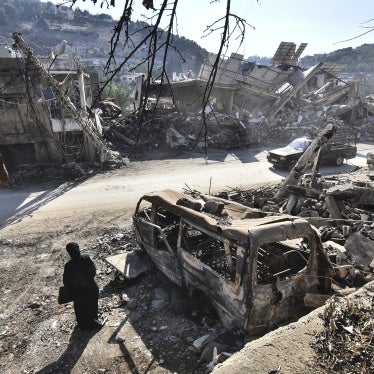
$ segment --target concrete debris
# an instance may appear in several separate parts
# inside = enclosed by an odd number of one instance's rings
[[[364,228],[359,232],[355,232],[350,235],[347,239],[344,246],[346,248],[348,256],[350,257],[356,266],[360,266],[364,270],[369,271],[369,268],[374,259],[374,244],[372,240],[364,235]],[[374,225],[372,228],[370,225],[370,232],[374,232]]]
[[[216,359],[218,355],[228,350],[229,346],[225,344],[222,344],[218,342],[214,341],[212,341],[207,344],[201,355],[200,360],[202,362],[210,362]]]
[[[374,141],[374,107],[370,96],[364,97],[362,83],[358,80],[344,80],[337,75],[343,68],[335,69],[321,62],[309,68],[297,66],[297,60],[276,66],[264,66],[242,61],[243,56],[234,53],[229,59],[220,61],[216,78],[206,110],[207,124],[207,145],[213,147],[239,147],[257,144],[266,145],[287,144],[293,139],[307,135],[313,138],[330,123],[339,129],[345,129],[357,134],[362,141]],[[203,65],[197,78],[169,82],[168,84],[156,81],[146,93],[151,103],[161,103],[156,107],[152,105],[139,125],[137,117],[132,114],[116,121],[110,120],[104,121],[106,137],[115,144],[130,147],[135,140],[139,149],[162,147],[181,149],[202,146],[202,115],[202,99],[205,87],[215,59],[214,55]],[[166,100],[171,103],[169,110],[161,104]]]
[[[133,279],[144,273],[149,270],[149,263],[136,251],[132,251],[130,252],[126,252],[107,257],[106,260],[109,265],[113,267],[127,279]]]
[[[148,112],[144,114],[143,124],[140,127],[142,131],[139,132],[139,128],[138,120],[135,114],[129,114],[128,116],[114,120],[103,122],[103,133],[105,137],[117,147],[124,152],[130,150],[136,143],[138,151],[153,149],[167,149],[182,150],[191,149],[204,146],[203,138],[202,117],[198,114],[191,114],[185,115],[179,112],[163,110],[157,110],[156,113]],[[248,124],[244,125],[240,125],[240,120],[220,113],[207,114],[207,125],[208,131],[207,146],[217,148],[224,148],[241,147],[258,144],[256,128]]]
[[[213,106],[214,110],[207,115],[207,142],[209,147],[228,148],[258,145],[269,145],[286,144],[295,138],[307,135],[314,137],[329,124],[333,124],[339,128],[360,134],[361,139],[367,141],[374,140],[374,117],[358,118],[353,121],[350,115],[350,122],[345,122],[343,115],[338,112],[330,110],[328,105],[322,108],[314,106],[311,102],[299,99],[297,108],[293,107],[285,107],[282,112],[271,118],[272,110],[264,108],[260,110],[251,110],[241,105],[229,113],[219,111]],[[187,111],[179,111],[175,108],[170,110],[160,109],[146,113],[141,127],[144,131],[137,143],[139,149],[157,148],[163,146],[175,149],[187,149],[202,145],[202,118],[197,107],[195,112]],[[116,120],[107,120],[103,122],[105,137],[116,145],[126,148],[133,146],[139,129],[138,119],[133,113]],[[356,113],[357,107],[362,106],[362,102],[358,102],[349,112]]]
[[[200,337],[193,342],[193,345],[197,350],[202,351],[207,345],[208,344],[216,338],[216,335],[205,335],[201,337]]]
[[[288,196],[283,199],[274,199],[272,193],[279,191],[279,186],[264,187],[254,190],[242,190],[236,187],[225,193],[230,200],[240,202],[250,207],[259,208],[263,211],[275,213],[284,211],[292,197],[292,210],[291,214],[305,218],[319,229],[324,248],[333,264],[335,273],[333,289],[340,294],[346,288],[359,287],[371,280],[373,275],[374,245],[374,211],[372,201],[373,182],[367,177],[367,172],[366,168],[352,173],[348,176],[318,177],[316,188],[310,190],[310,175],[304,175],[298,186],[289,186]],[[313,299],[312,303],[319,303]]]

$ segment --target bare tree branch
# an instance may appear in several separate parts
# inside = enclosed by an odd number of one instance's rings
[[[172,94],[172,89],[166,68],[169,51],[174,50],[184,62],[182,54],[173,43],[173,31],[177,26],[176,11],[177,13],[178,0],[160,0],[159,10],[155,8],[153,0],[142,0],[142,4],[147,11],[152,10],[154,14],[143,17],[152,23],[130,35],[130,26],[133,15],[134,0],[126,0],[123,6],[122,14],[115,26],[110,42],[110,49],[104,71],[107,77],[106,81],[99,91],[99,96],[106,87],[126,64],[134,61],[134,57],[145,47],[146,53],[144,57],[129,70],[133,70],[141,65],[146,66],[146,73],[144,85],[144,97],[138,112],[137,134],[134,148],[138,142],[143,125],[142,123],[149,96],[149,90],[154,79],[160,79],[159,94],[156,100],[156,105],[160,97],[163,84],[167,84]],[[220,41],[219,48],[204,90],[202,100],[202,113],[203,123],[201,132],[204,136],[205,152],[207,152],[207,136],[206,109],[208,105],[218,70],[229,44],[230,39],[237,39],[240,47],[244,40],[246,27],[255,28],[240,17],[231,12],[231,0],[226,0],[226,10],[224,15],[207,27],[203,34],[204,38],[215,32],[220,32]],[[121,44],[126,51],[125,56],[118,64],[116,52]],[[161,53],[162,62],[161,69],[157,73],[155,67],[156,57]],[[101,0],[101,5],[114,6],[114,0],[108,4],[108,0]],[[161,23],[168,17],[166,30],[161,30]],[[136,33],[142,36],[139,41],[133,42]],[[210,4],[218,3],[218,0],[211,0]],[[71,0],[74,5],[79,0]],[[95,4],[99,0],[90,0]],[[233,26],[230,28],[230,21]]]
[[[374,20],[374,18],[370,19],[359,24],[363,24],[368,23]]]
[[[334,43],[332,44],[338,44],[349,41],[356,39],[360,37],[373,31],[374,31],[374,27],[369,30],[363,33],[361,33],[361,34],[349,39]]]

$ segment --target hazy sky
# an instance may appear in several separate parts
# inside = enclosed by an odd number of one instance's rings
[[[327,53],[341,48],[354,47],[367,43],[374,43],[374,31],[352,41],[342,43],[338,42],[354,37],[368,30],[363,27],[374,27],[374,11],[374,0],[259,0],[231,0],[231,12],[245,19],[255,30],[247,26],[245,40],[242,46],[238,48],[238,43],[234,41],[231,46],[229,52],[236,51],[246,57],[252,55],[267,56],[271,57],[281,41],[300,43],[304,42],[309,43],[302,56],[318,53]],[[210,52],[216,52],[218,48],[219,32],[202,39],[203,31],[208,25],[224,15],[226,4],[225,0],[211,4],[212,0],[179,0],[177,10],[178,34],[195,41]],[[108,10],[104,7],[100,9],[101,0],[95,5],[89,0],[77,0],[75,8],[85,9],[92,13],[108,13],[115,19],[119,19],[125,0],[116,0],[116,7]],[[135,11],[135,18],[142,19],[140,14],[152,15],[152,10],[147,11],[141,6],[142,0],[133,0],[137,5]],[[64,0],[52,0],[53,3],[60,3]],[[155,5],[161,1],[154,0]]]

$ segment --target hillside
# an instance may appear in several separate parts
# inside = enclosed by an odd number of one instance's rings
[[[104,66],[108,55],[110,40],[115,22],[110,16],[105,14],[93,15],[78,8],[72,10],[68,7],[57,7],[50,2],[43,3],[38,0],[3,0],[0,4],[0,43],[12,44],[12,32],[22,32],[23,36],[32,46],[36,53],[43,56],[48,54],[51,48],[59,44],[63,40],[67,40],[68,44],[67,53],[74,53],[82,59],[87,59],[94,61],[96,65]],[[306,56],[300,59],[300,66],[308,67],[321,61],[325,63],[343,65],[345,73],[355,73],[360,72],[369,73],[374,72],[374,44],[365,44],[356,48],[349,47],[337,50],[328,54],[317,54],[310,56]],[[189,70],[197,74],[201,65],[209,53],[195,42],[182,37],[175,36],[173,43],[182,54],[182,58],[174,49],[169,49],[169,57],[167,61],[167,70],[170,75],[172,72],[185,73]],[[144,36],[146,24],[142,22],[132,22],[130,31],[134,44]],[[266,65],[271,63],[271,56],[249,56],[247,60]],[[138,64],[144,56],[144,52],[139,52],[124,70]],[[127,53],[120,46],[117,57],[117,62]],[[145,72],[145,67],[138,67],[137,72]],[[160,55],[155,65],[161,65],[162,61]]]
[[[344,72],[349,73],[357,73],[359,72],[370,73],[374,72],[374,44],[365,44],[356,48],[349,47],[347,48],[337,50],[327,54],[321,54],[307,55],[299,60],[299,65],[303,67],[309,67],[316,64],[321,61],[327,64],[336,64],[344,66]],[[257,56],[248,56],[247,61],[253,61],[259,64],[266,65],[271,65],[271,57]]]
[[[111,16],[103,14],[99,15],[93,15],[86,11],[82,11],[77,8],[72,10],[68,7],[57,7],[51,3],[43,3],[38,0],[6,0],[0,3],[0,43],[11,44],[13,41],[11,37],[13,32],[21,32],[23,36],[30,44],[36,53],[42,56],[47,55],[53,46],[59,45],[63,39],[68,42],[66,52],[75,54],[82,59],[89,59],[100,65],[104,66],[107,59],[112,33],[115,23]],[[208,52],[196,43],[183,37],[174,36],[173,44],[181,52],[182,58],[175,50],[170,50],[167,62],[167,70],[169,74],[173,72],[184,73],[191,69],[196,75]],[[147,25],[142,22],[132,22],[130,32],[134,43],[142,39]],[[125,69],[137,65],[144,56],[144,52],[139,52]],[[116,59],[120,61],[126,52],[120,46]],[[156,64],[162,64],[161,52]],[[146,70],[141,67],[136,70],[141,72]]]
[[[374,72],[374,44],[365,44],[355,48],[350,47],[337,50],[328,54],[316,54],[312,56],[307,56],[302,58],[300,62],[302,66],[309,66],[321,61],[325,63],[334,64],[344,65],[344,71],[350,73],[356,73],[360,72],[369,73]]]

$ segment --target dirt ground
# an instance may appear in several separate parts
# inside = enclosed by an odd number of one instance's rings
[[[104,261],[105,257],[122,251],[137,248],[131,229],[131,221],[107,216],[102,219],[88,215],[85,219],[70,217],[69,224],[61,226],[62,219],[35,222],[30,219],[1,230],[0,267],[0,278],[2,301],[0,308],[1,328],[1,346],[0,371],[4,373],[129,373],[151,373],[188,372],[197,365],[200,354],[191,344],[194,340],[208,333],[219,333],[222,328],[213,321],[203,320],[191,306],[186,297],[155,269],[134,281],[127,281],[117,275]],[[109,319],[99,332],[82,332],[75,325],[75,318],[71,303],[62,306],[57,303],[57,291],[62,282],[63,265],[69,259],[65,250],[66,242],[77,241],[86,253],[90,254],[97,267],[97,279],[100,289],[99,309],[102,316]],[[197,373],[206,371],[197,367]],[[109,223],[111,217],[114,224]]]
[[[110,206],[105,212],[91,209],[81,210],[72,214],[66,211],[58,211],[53,218],[42,214],[31,215],[0,229],[0,277],[1,291],[0,318],[1,322],[0,339],[0,372],[5,373],[206,373],[206,362],[199,363],[201,353],[191,344],[206,333],[218,335],[224,331],[218,321],[201,314],[197,306],[191,304],[186,295],[154,268],[135,280],[127,281],[105,262],[105,258],[113,254],[138,248],[132,230],[131,211],[122,211],[122,207]],[[100,290],[99,308],[101,317],[107,319],[105,326],[99,331],[88,332],[77,329],[72,304],[58,305],[57,300],[58,289],[62,284],[63,264],[69,259],[65,246],[70,240],[79,243],[83,252],[89,254],[96,264],[98,282]],[[244,343],[233,341],[230,346],[240,348]],[[107,178],[104,172],[101,178]]]
[[[122,212],[120,207],[113,206],[110,214],[106,211],[81,210],[73,215],[65,211],[54,217],[40,215],[27,217],[0,230],[0,283],[1,287],[0,322],[0,372],[7,373],[206,373],[211,371],[207,366],[212,354],[207,351],[204,356],[192,344],[195,340],[207,334],[219,335],[224,333],[220,324],[215,320],[201,314],[197,306],[192,304],[185,295],[154,268],[133,281],[124,280],[104,261],[107,256],[124,251],[129,251],[138,248],[132,231],[131,211]],[[74,312],[70,303],[62,306],[57,303],[58,288],[62,283],[63,265],[69,259],[64,246],[70,241],[77,241],[85,253],[90,255],[97,267],[97,279],[100,289],[99,309],[102,317],[108,319],[102,330],[90,332],[80,331],[76,326]],[[310,357],[310,347],[299,346],[298,357],[308,357],[310,372],[322,372],[317,356]],[[274,372],[286,372],[278,369],[279,357],[272,356],[272,343],[262,344],[261,355],[267,358]],[[282,359],[293,359],[296,341],[282,341]],[[238,338],[223,335],[223,341],[229,341],[229,351],[239,350],[244,343]],[[259,361],[250,368],[253,373],[263,373],[263,363]],[[310,334],[310,325],[305,324],[303,333]]]

